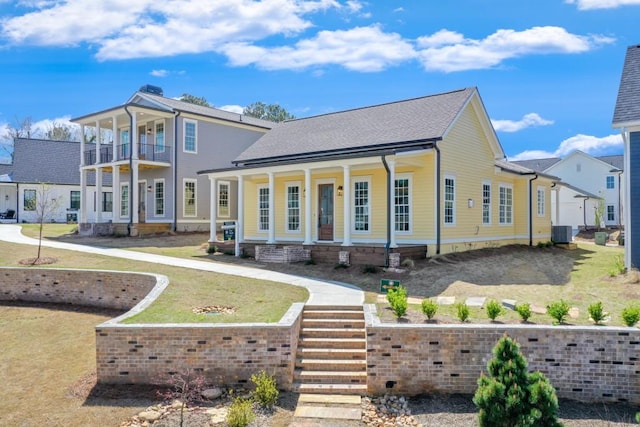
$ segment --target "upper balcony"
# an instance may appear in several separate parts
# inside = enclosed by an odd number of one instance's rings
[[[117,146],[117,151],[114,156],[112,145],[105,145],[100,148],[100,162],[97,161],[97,149],[92,149],[84,151],[84,166],[106,164],[130,159],[131,155],[130,150],[130,144],[126,143]],[[164,145],[150,144],[138,144],[138,154],[137,159],[150,165],[157,164],[158,167],[165,167],[171,164],[171,148]]]

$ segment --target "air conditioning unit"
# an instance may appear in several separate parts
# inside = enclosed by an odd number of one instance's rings
[[[148,93],[156,95],[163,96],[163,91],[161,87],[148,84],[141,86],[139,90],[141,92]]]
[[[552,241],[555,243],[570,243],[572,240],[572,226],[552,226]]]

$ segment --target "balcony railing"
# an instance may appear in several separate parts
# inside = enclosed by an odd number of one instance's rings
[[[138,144],[138,159],[143,160],[168,163],[171,163],[171,158],[170,147],[153,144]],[[128,143],[117,145],[117,152],[115,156],[114,155],[112,146],[105,146],[100,148],[100,164],[109,163],[113,161],[128,160],[130,157],[130,148]],[[97,164],[96,149],[91,149],[84,152],[84,165],[90,165]]]

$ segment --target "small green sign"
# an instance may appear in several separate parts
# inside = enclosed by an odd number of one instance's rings
[[[383,293],[387,293],[391,289],[397,289],[401,284],[402,283],[398,280],[381,279],[380,288],[380,292]]]

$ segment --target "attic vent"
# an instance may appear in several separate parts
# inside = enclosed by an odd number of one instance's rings
[[[141,92],[148,93],[156,95],[163,96],[163,90],[161,87],[147,84],[140,87],[139,91]]]

